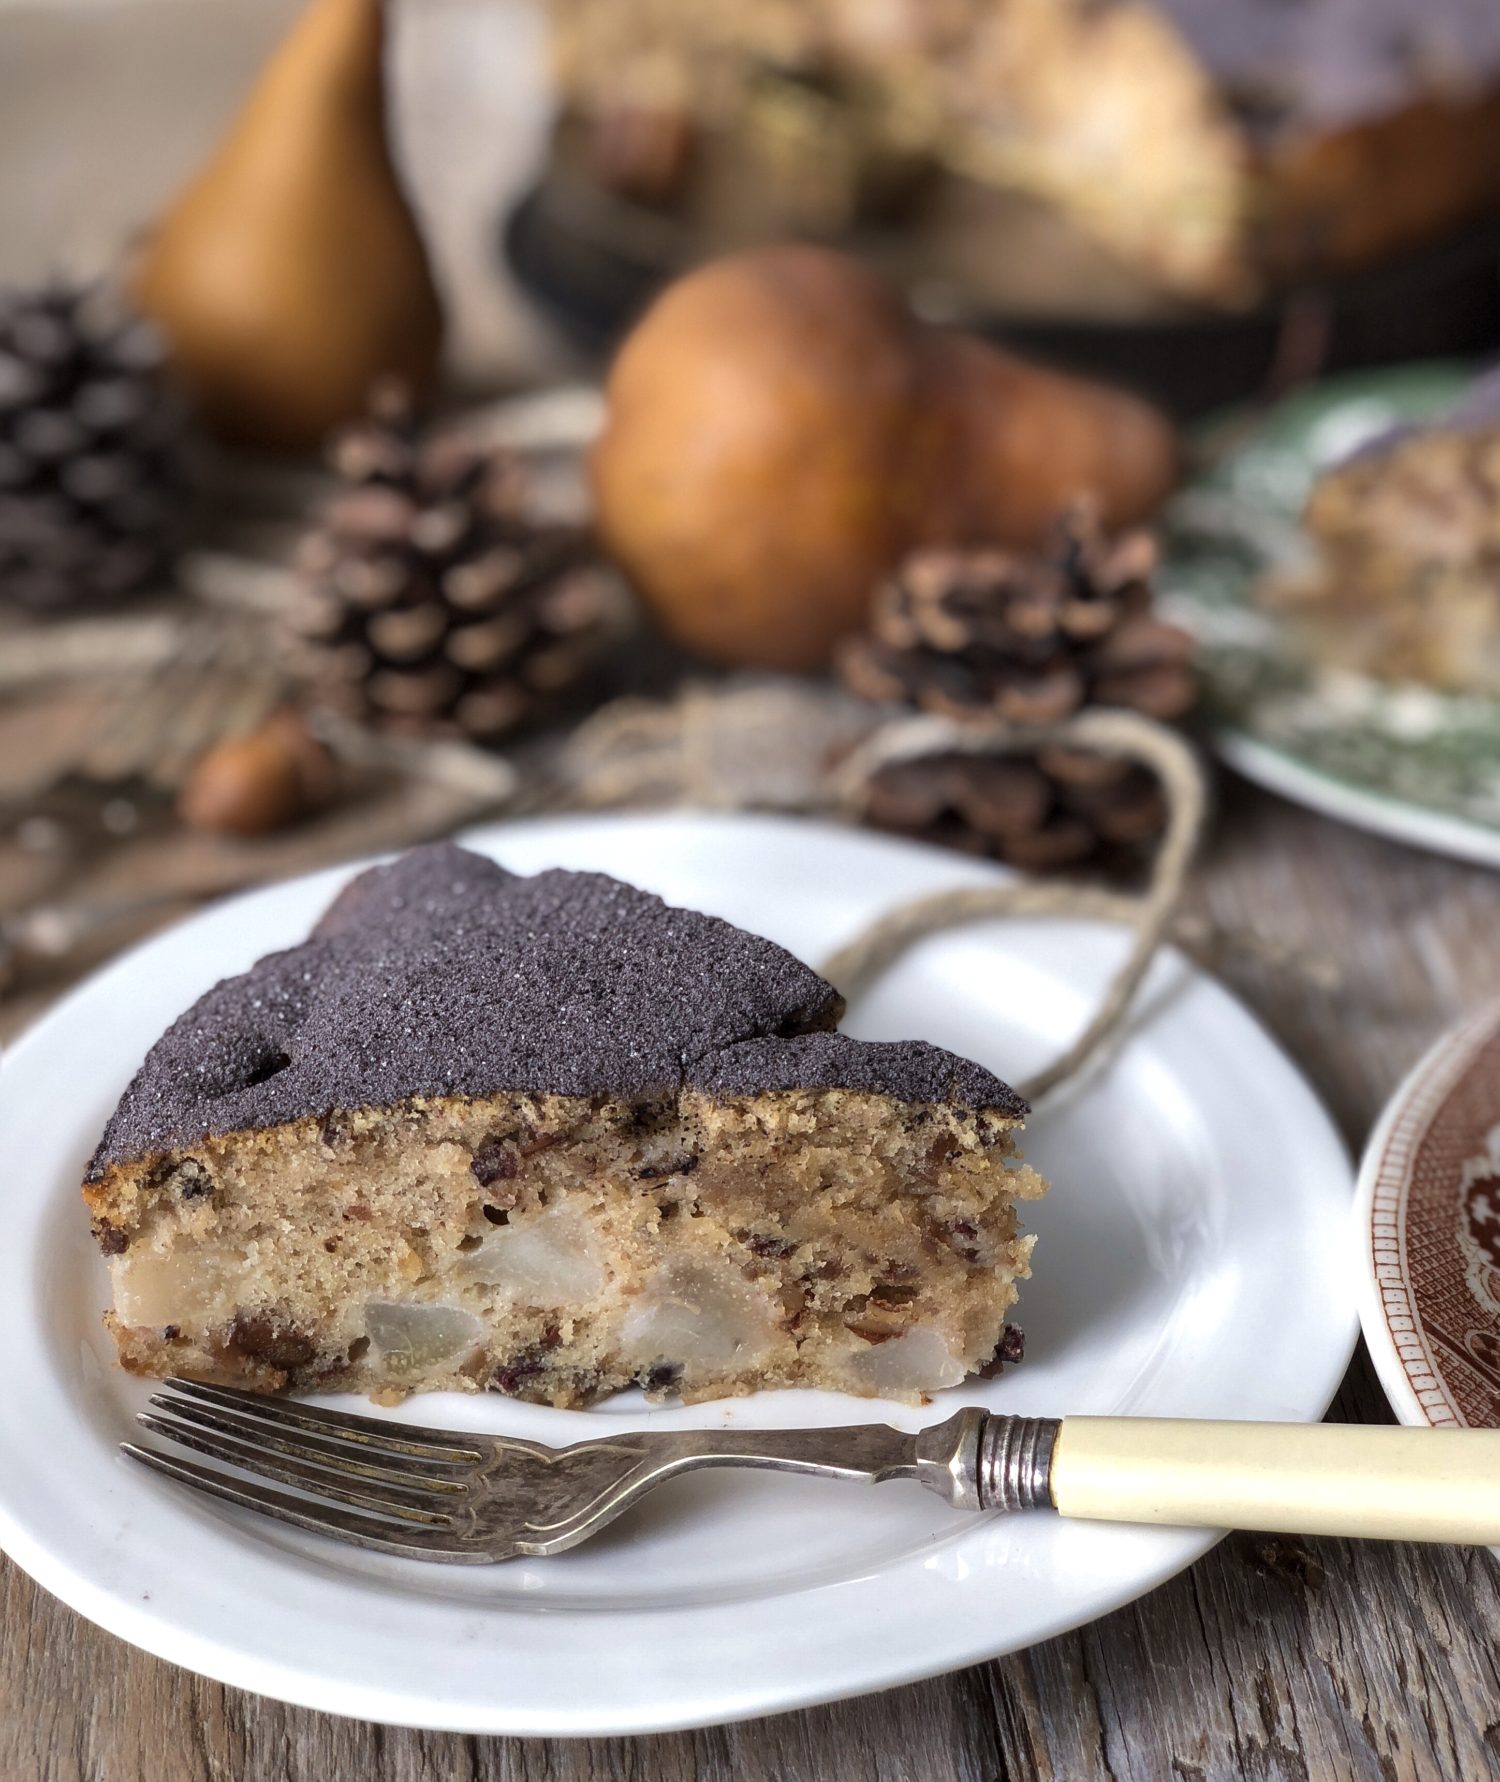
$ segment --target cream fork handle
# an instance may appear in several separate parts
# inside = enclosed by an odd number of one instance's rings
[[[1332,1424],[1289,1424],[1071,1416],[1060,1423],[1052,1453],[1049,1492],[1059,1513],[1071,1518],[1471,1544],[1500,1544],[1500,1430],[1438,1429]]]

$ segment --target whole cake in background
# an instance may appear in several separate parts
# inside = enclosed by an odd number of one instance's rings
[[[212,989],[155,1044],[108,1125],[83,1187],[112,1280],[111,1326],[123,1365],[136,1373],[199,1377],[262,1390],[492,1390],[557,1406],[581,1405],[631,1384],[691,1400],[789,1385],[913,1399],[1015,1356],[1018,1334],[1005,1323],[1033,1243],[1018,1231],[1015,1204],[1045,1190],[1014,1146],[1025,1103],[986,1070],[925,1043],[872,1044],[836,1032],[843,999],[813,971],[770,942],[597,874],[552,871],[527,879],[450,845],[437,845],[356,877],[301,944]]]
[[[1237,308],[1307,278],[1368,265],[1441,235],[1500,205],[1500,9],[1489,0],[950,0],[737,0],[711,7],[684,0],[552,0],[556,68],[564,100],[556,157],[599,188],[686,219],[705,236],[705,251],[791,231],[835,237],[893,223],[914,232],[913,265],[1003,309],[1121,315],[1174,301]]]
[[[1311,555],[1306,566],[1275,572],[1263,585],[1262,598],[1300,627],[1309,648],[1325,662],[1384,679],[1420,682],[1445,691],[1500,698],[1500,370],[1478,379],[1449,410],[1428,422],[1398,427],[1368,441],[1319,475],[1304,509],[1303,522]]]

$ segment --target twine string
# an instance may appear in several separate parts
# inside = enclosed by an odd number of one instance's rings
[[[845,807],[859,812],[871,775],[882,766],[935,753],[1033,753],[1040,748],[1064,747],[1122,756],[1153,769],[1161,784],[1169,813],[1146,890],[1138,896],[1071,884],[1029,880],[949,890],[920,897],[884,914],[832,956],[819,969],[850,998],[918,940],[955,926],[996,917],[1056,917],[1119,921],[1135,930],[1131,948],[1086,1026],[1058,1058],[1018,1088],[1032,1102],[1079,1073],[1122,1023],[1176,913],[1207,814],[1207,785],[1197,754],[1181,735],[1138,713],[1097,709],[1046,727],[983,726],[934,717],[897,720],[875,732],[842,766],[835,783]]]
[[[1055,917],[1116,922],[1132,930],[1131,948],[1082,1031],[1060,1056],[1020,1089],[1034,1101],[1079,1072],[1119,1028],[1180,907],[1185,882],[1207,815],[1207,783],[1198,755],[1181,734],[1138,712],[1097,708],[1045,726],[1017,726],[912,714],[861,724],[840,766],[830,772],[823,751],[836,737],[814,725],[824,707],[782,683],[733,688],[690,686],[668,704],[625,699],[595,715],[574,741],[575,792],[582,804],[662,802],[719,809],[764,806],[863,817],[872,776],[882,767],[935,754],[1034,754],[1046,748],[1077,749],[1124,758],[1153,770],[1169,813],[1145,892],[1132,894],[1079,884],[1029,878],[932,894],[885,913],[820,968],[848,996],[854,995],[917,940],[946,929],[987,918]],[[813,729],[818,747],[807,752],[795,799],[769,794],[782,783],[749,770],[772,736]]]

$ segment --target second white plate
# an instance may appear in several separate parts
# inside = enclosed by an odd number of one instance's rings
[[[0,1309],[8,1388],[0,1404],[0,1544],[44,1585],[101,1625],[159,1655],[225,1681],[316,1708],[387,1722],[488,1733],[603,1734],[710,1724],[882,1688],[1028,1645],[1123,1604],[1188,1564],[1213,1542],[1205,1533],[1069,1524],[1049,1515],[975,1519],[901,1483],[870,1489],[764,1475],[699,1475],[659,1494],[609,1535],[562,1558],[471,1571],[386,1561],[222,1508],[126,1463],[117,1452],[147,1389],[118,1372],[99,1320],[105,1283],[76,1193],[82,1169],[110,1107],[160,1029],[216,979],[301,938],[347,872],[338,870],[237,899],[151,941],[78,990],[13,1050],[0,1077],[0,1164],[5,1180]],[[1020,1308],[1028,1359],[1000,1379],[945,1392],[924,1412],[813,1393],[776,1393],[720,1405],[652,1409],[630,1394],[588,1412],[564,1412],[493,1397],[423,1399],[420,1420],[567,1442],[620,1427],[938,1420],[966,1401],[1026,1413],[1121,1412],[1299,1420],[1319,1417],[1343,1373],[1356,1333],[1348,1245],[1351,1170],[1335,1132],[1303,1079],[1242,1007],[1175,955],[1157,963],[1127,1041],[1110,1061],[1033,1119],[1026,1147],[1054,1188],[1027,1216],[1040,1241]],[[866,834],[775,820],[676,815],[534,822],[483,831],[475,844],[523,872],[555,864],[602,869],[772,936],[815,963],[900,899],[993,875],[978,863]],[[918,1036],[949,1045],[1012,1077],[1024,1077],[1076,1033],[1121,954],[1123,936],[1105,926],[1032,922],[979,925],[923,942],[855,1008],[847,1026],[870,1037]]]

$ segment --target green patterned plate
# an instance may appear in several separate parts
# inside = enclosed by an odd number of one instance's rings
[[[1287,625],[1255,604],[1254,589],[1265,570],[1304,553],[1297,515],[1316,472],[1363,440],[1401,420],[1422,417],[1446,405],[1469,379],[1464,366],[1428,364],[1336,379],[1289,398],[1250,431],[1245,442],[1180,492],[1168,515],[1163,609],[1199,637],[1205,672],[1205,714],[1214,748],[1234,767],[1265,787],[1336,818],[1422,847],[1500,866],[1500,704],[1439,693],[1420,686],[1379,682],[1310,661]]]

